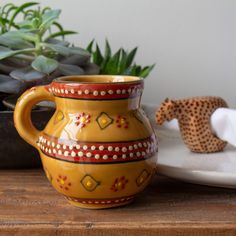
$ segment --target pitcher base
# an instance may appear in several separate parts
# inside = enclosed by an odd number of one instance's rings
[[[99,209],[112,208],[130,204],[134,199],[133,195],[132,197],[128,197],[113,199],[101,199],[97,200],[91,199],[80,199],[76,198],[66,197],[69,203],[73,205],[81,208],[92,209]]]

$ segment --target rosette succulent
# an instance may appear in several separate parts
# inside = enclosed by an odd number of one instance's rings
[[[102,53],[98,44],[94,45],[95,43],[93,39],[87,47],[88,52],[92,53],[91,54],[91,61],[100,67],[100,74],[121,75],[129,75],[138,76],[144,78],[146,78],[154,67],[156,65],[154,64],[150,66],[145,66],[143,67],[134,63],[134,59],[136,55],[138,48],[136,47],[130,51],[126,50],[122,48],[118,49],[113,55],[109,42],[106,39],[105,46],[105,50],[103,54]]]
[[[35,2],[30,2],[19,6],[12,4],[7,4],[0,9],[0,92],[11,94],[20,94],[32,86],[40,84],[48,84],[56,77],[65,75],[84,74],[98,74],[100,70],[98,66],[90,62],[90,55],[88,51],[79,47],[72,45],[64,39],[65,35],[72,34],[76,32],[64,30],[57,21],[60,15],[61,11],[48,8],[41,9],[39,6],[37,9],[32,8],[39,4]],[[21,17],[22,21],[18,22],[15,20]]]

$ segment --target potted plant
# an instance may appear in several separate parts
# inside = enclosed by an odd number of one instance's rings
[[[27,89],[36,85],[49,83],[55,78],[59,76],[77,74],[95,74],[99,72],[98,67],[94,64],[90,63],[90,55],[86,50],[72,45],[64,40],[64,36],[76,32],[70,31],[66,31],[57,21],[60,15],[61,11],[48,8],[42,8],[33,9],[31,8],[39,3],[29,2],[20,6],[16,6],[12,4],[7,4],[1,8],[0,17],[0,94],[1,100],[7,107],[14,108],[14,104],[17,97]],[[13,111],[6,110],[1,104],[0,119],[1,119],[0,126],[0,167],[25,167],[36,166],[40,164],[40,159],[32,157],[36,154],[31,147],[20,139],[14,128],[12,116],[13,116]],[[34,111],[33,116],[36,121],[36,126],[43,128],[53,111],[42,108]],[[24,20],[20,22],[16,22],[16,18],[20,13]],[[58,31],[51,32],[53,25],[57,27]],[[8,98],[9,94],[15,94],[15,96]],[[57,37],[62,37],[61,41]]]
[[[103,55],[99,47],[93,40],[86,49],[74,46],[65,40],[65,36],[77,32],[65,30],[58,21],[61,11],[52,9],[48,7],[44,8],[40,8],[37,2],[28,2],[18,6],[11,3],[5,5],[0,8],[0,121],[0,168],[13,167],[35,167],[40,165],[40,159],[33,157],[38,155],[31,147],[20,138],[14,128],[13,121],[13,111],[17,98],[26,90],[33,86],[50,83],[53,79],[63,75],[104,74],[122,74],[137,75],[142,77],[146,77],[155,65],[142,67],[133,63],[137,51],[137,47],[129,52],[121,48],[113,55],[108,41],[106,41],[105,50]],[[37,128],[43,128],[54,111],[44,104],[44,106],[38,106],[31,114]],[[19,17],[24,20],[18,21]]]

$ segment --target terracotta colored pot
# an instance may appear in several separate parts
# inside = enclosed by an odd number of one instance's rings
[[[57,79],[48,86],[35,87],[24,93],[18,102],[15,111],[15,124],[19,134],[39,151],[45,172],[50,182],[57,191],[66,196],[70,203],[85,208],[108,208],[127,204],[133,200],[135,196],[147,186],[155,172],[157,157],[157,141],[148,119],[140,108],[140,103],[143,86],[143,80],[136,77],[126,76],[70,76]],[[56,111],[44,130],[39,131],[33,127],[30,118],[30,112],[33,105],[42,100],[54,101],[57,107]]]

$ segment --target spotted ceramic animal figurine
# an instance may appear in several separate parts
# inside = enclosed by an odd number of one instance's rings
[[[226,102],[222,98],[218,97],[213,97],[209,96],[207,97],[196,97],[187,99],[177,100],[172,100],[166,99],[161,105],[159,109],[156,114],[156,121],[160,126],[165,121],[169,121],[175,118],[177,119],[179,124],[180,130],[184,143],[188,146],[191,151],[201,153],[209,153],[223,151],[223,150],[227,143],[216,137],[212,132],[210,124],[210,117],[214,111],[218,108],[223,107],[227,107]]]

